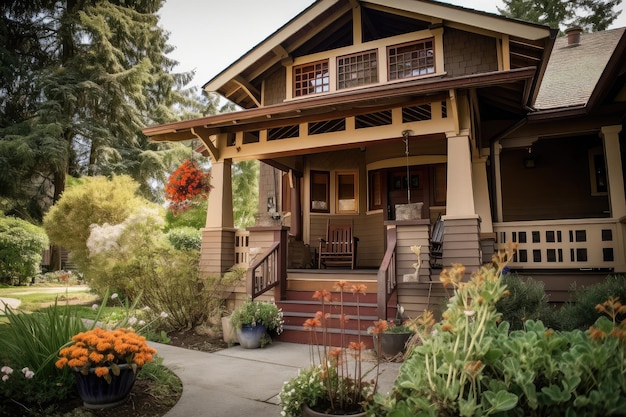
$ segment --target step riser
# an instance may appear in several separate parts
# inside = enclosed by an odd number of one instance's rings
[[[311,342],[311,333],[304,331],[295,331],[289,330],[274,338],[277,340],[285,342],[304,344],[316,343],[314,338]],[[342,346],[342,342],[341,335],[337,334],[331,334],[329,345],[335,347]],[[373,340],[372,336],[362,334],[361,339],[367,349],[373,349]],[[347,346],[351,342],[358,342],[358,335],[346,335],[344,340],[343,347]],[[320,334],[318,334],[317,343],[322,344],[322,338]]]
[[[350,317],[349,320],[344,323],[344,328],[354,330],[360,327],[361,330],[366,331],[370,327],[374,326],[374,321],[370,318],[362,318],[360,322],[354,317]],[[302,327],[303,331],[307,331],[305,330],[303,325],[305,320],[301,317],[294,317],[284,316],[284,325]],[[326,322],[329,329],[340,329],[341,327],[340,321],[337,319],[331,319]]]

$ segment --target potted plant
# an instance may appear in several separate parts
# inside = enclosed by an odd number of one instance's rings
[[[305,321],[304,327],[310,331],[311,343],[311,365],[299,371],[298,375],[286,382],[279,395],[283,416],[292,417],[304,417],[334,415],[364,416],[367,404],[371,403],[378,384],[378,367],[381,355],[377,355],[375,365],[367,371],[363,367],[365,345],[359,334],[357,341],[352,341],[345,346],[331,347],[328,325],[331,318],[327,304],[331,299],[331,293],[325,290],[315,292],[313,298],[321,301],[321,310],[312,318]],[[339,293],[339,318],[341,325],[341,340],[346,340],[346,332],[344,324],[347,320],[344,310],[343,296],[347,285],[345,281],[340,281],[334,286]],[[365,294],[366,286],[362,284],[351,286],[351,292],[356,295],[356,307],[359,308],[359,296]],[[379,320],[372,329],[372,334],[381,334],[387,327],[387,321]],[[370,377],[370,372],[374,372],[374,378]]]
[[[94,329],[76,334],[70,343],[59,351],[59,358],[56,363],[57,368],[61,369],[67,366],[74,371],[76,379],[78,392],[86,408],[105,408],[112,407],[121,403],[125,400],[133,386],[137,372],[144,364],[152,361],[156,350],[147,345],[145,338],[128,329],[105,330],[99,327]]]
[[[272,341],[267,332],[270,331],[280,334],[283,328],[283,317],[282,310],[278,308],[275,304],[270,302],[256,301],[248,298],[243,304],[234,310],[231,316],[231,324],[237,333],[237,337],[241,346],[245,348],[254,348],[263,347]]]
[[[388,323],[387,329],[379,334],[374,334],[374,347],[380,347],[380,352],[382,356],[394,358],[405,352],[407,344],[415,332],[409,321],[402,321],[390,320]]]

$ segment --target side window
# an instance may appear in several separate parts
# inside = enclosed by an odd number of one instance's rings
[[[388,72],[390,81],[394,80],[417,77],[435,73],[435,62],[434,41],[431,37],[431,39],[392,46],[387,48],[388,58]]]
[[[330,213],[330,201],[329,197],[330,183],[330,173],[327,171],[311,171],[311,194],[310,198],[311,202],[311,212],[324,213]]]
[[[311,63],[293,67],[293,96],[296,97],[319,93],[328,92],[330,89],[330,85],[329,64],[328,60]]]

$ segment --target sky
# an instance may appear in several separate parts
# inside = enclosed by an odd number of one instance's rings
[[[180,63],[174,71],[183,72],[194,70],[196,73],[191,85],[199,88],[314,2],[314,0],[167,0],[160,12],[160,25],[170,33],[169,43],[176,48],[169,56]],[[498,14],[497,7],[503,7],[501,0],[471,0],[471,8]],[[610,28],[626,27],[626,1],[619,6],[623,12]],[[468,7],[468,0],[441,0],[448,3]]]

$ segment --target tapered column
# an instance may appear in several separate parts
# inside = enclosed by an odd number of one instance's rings
[[[476,216],[472,176],[472,162],[470,150],[470,141],[468,135],[461,134],[457,136],[448,136],[447,191],[447,196],[446,215],[452,217],[459,217]]]
[[[202,231],[202,242],[200,267],[201,273],[221,273],[226,271],[235,264],[235,232],[233,220],[232,185],[232,178],[231,171],[232,161],[228,159],[212,163],[211,180],[212,189],[209,194],[207,212],[206,226]]]

